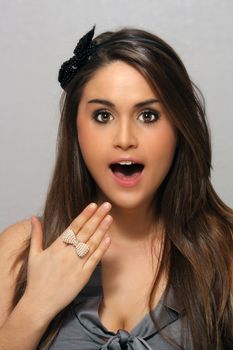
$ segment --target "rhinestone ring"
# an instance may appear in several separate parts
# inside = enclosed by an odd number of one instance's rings
[[[86,255],[89,251],[90,249],[89,245],[85,243],[78,240],[74,232],[71,228],[69,228],[65,230],[62,236],[63,238],[62,237],[63,242],[67,244],[71,244],[75,247],[77,255],[80,257],[82,257]]]

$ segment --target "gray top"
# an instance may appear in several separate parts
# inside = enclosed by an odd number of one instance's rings
[[[164,332],[185,349],[189,350],[193,350],[189,329],[185,325],[185,338],[182,343],[181,336],[181,317],[185,318],[180,309],[176,304],[172,288],[170,286],[168,295],[166,300],[163,295],[158,304],[152,311],[160,325],[156,328],[148,312],[137,325],[130,332],[120,329],[116,333],[108,330],[100,321],[98,311],[99,305],[103,297],[103,291],[101,285],[101,262],[96,268],[87,284],[73,301],[69,310],[67,317],[63,322],[62,327],[59,332],[53,343],[47,350],[81,350],[85,349],[90,350],[118,350],[122,349],[129,350],[133,349],[138,350],[173,350],[176,348],[163,339],[160,333],[163,328]]]

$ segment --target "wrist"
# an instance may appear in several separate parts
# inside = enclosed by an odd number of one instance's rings
[[[26,295],[23,295],[22,297],[16,306],[15,309],[17,308],[17,311],[21,313],[27,322],[30,322],[33,326],[35,328],[39,329],[43,328],[47,328],[53,317],[48,311],[44,305],[40,305],[35,301],[30,298]]]

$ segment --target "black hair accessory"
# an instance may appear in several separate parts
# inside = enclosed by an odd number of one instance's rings
[[[72,80],[76,73],[79,68],[85,63],[87,59],[89,60],[96,49],[96,45],[92,41],[92,37],[93,39],[95,29],[95,25],[94,24],[93,28],[80,39],[73,52],[74,54],[75,55],[68,60],[63,63],[59,71],[58,78],[59,83],[64,90],[68,83]]]
[[[65,89],[68,84],[73,78],[76,74],[77,70],[83,66],[87,60],[90,60],[97,47],[103,46],[101,42],[98,46],[92,39],[94,35],[95,24],[92,29],[88,32],[80,39],[73,52],[74,56],[69,59],[62,64],[58,76],[58,80],[62,88]],[[150,44],[171,58],[183,69],[184,69],[183,65],[179,58],[175,54],[172,50],[167,50],[162,44],[157,41],[145,38],[137,37],[133,37],[132,40],[141,41],[141,42]],[[116,44],[120,42],[124,42],[128,43],[128,40],[121,39],[110,43],[112,44]],[[109,45],[105,41],[104,45]]]

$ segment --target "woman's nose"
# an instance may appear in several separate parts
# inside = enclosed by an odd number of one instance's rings
[[[116,129],[115,134],[113,139],[113,143],[114,147],[118,147],[123,149],[127,149],[132,147],[135,148],[138,146],[138,139],[136,133],[136,131],[134,127],[131,123],[127,122],[121,122]]]

